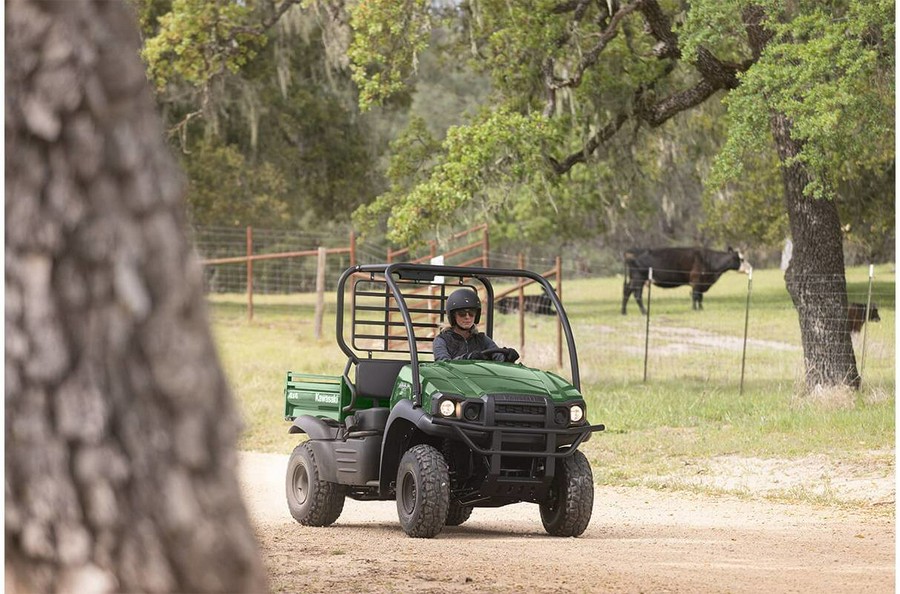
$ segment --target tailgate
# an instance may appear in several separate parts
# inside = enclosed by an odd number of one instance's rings
[[[289,371],[287,375],[284,393],[285,401],[285,420],[293,420],[297,417],[305,414],[320,417],[326,417],[339,421],[343,420],[342,408],[350,402],[350,390],[341,376],[333,376],[306,374]]]

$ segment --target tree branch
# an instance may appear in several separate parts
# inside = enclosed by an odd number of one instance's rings
[[[616,11],[609,23],[601,32],[598,41],[582,59],[574,76],[566,78],[557,78],[550,73],[550,78],[546,81],[548,89],[553,91],[566,87],[576,87],[580,85],[585,71],[597,64],[599,56],[611,40],[617,36],[619,25],[624,18],[638,8],[643,0],[638,0],[634,3],[627,5]]]
[[[670,94],[658,100],[650,93],[659,82],[671,74],[682,57],[677,35],[673,32],[670,19],[662,9],[657,0],[636,0],[615,11],[607,26],[601,31],[599,41],[582,59],[574,75],[562,80],[553,76],[553,60],[548,58],[543,68],[548,96],[544,112],[545,117],[551,117],[555,107],[557,89],[579,86],[586,70],[596,65],[603,50],[618,33],[623,18],[637,10],[644,18],[647,33],[657,41],[652,53],[656,58],[667,61],[665,68],[655,80],[638,88],[634,95],[634,110],[631,116],[622,113],[588,140],[582,150],[570,155],[561,161],[550,158],[554,171],[559,174],[569,171],[575,164],[586,162],[586,158],[617,132],[629,117],[634,117],[652,127],[658,127],[679,113],[699,105],[721,90],[736,88],[739,84],[738,73],[745,71],[757,61],[762,47],[771,35],[762,25],[764,13],[759,7],[749,7],[743,14],[753,56],[739,64],[720,60],[704,47],[699,48],[697,58],[691,63],[701,79],[691,87]],[[577,1],[558,6],[559,12],[576,10]]]
[[[678,43],[678,36],[672,31],[670,20],[661,8],[656,0],[640,0],[637,7],[643,15],[649,34],[657,40],[657,44],[654,48],[654,55],[661,59],[667,58],[678,59],[682,56]]]
[[[235,27],[231,32],[255,35],[261,35],[277,23],[280,18],[294,5],[299,5],[302,0],[285,0],[269,18],[265,19],[258,27]]]
[[[595,152],[597,148],[608,140],[617,133],[624,123],[628,120],[628,116],[620,113],[616,117],[616,119],[605,126],[589,139],[582,150],[572,154],[567,157],[561,162],[552,157],[548,159],[555,172],[560,175],[569,171],[575,164],[586,162],[587,156]]]

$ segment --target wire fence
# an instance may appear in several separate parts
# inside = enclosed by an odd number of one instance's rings
[[[397,252],[388,244],[352,238],[352,230],[347,226],[324,231],[252,229],[252,253],[256,255],[313,251],[322,246],[331,250],[349,249],[352,242],[355,259],[350,253],[330,254],[326,262],[326,290],[333,289],[341,272],[351,265],[351,260],[358,264],[374,264],[402,259],[392,255]],[[252,283],[254,292],[261,294],[289,294],[315,291],[317,264],[314,254],[309,256],[271,259],[252,262]],[[194,244],[201,260],[205,262],[246,257],[248,253],[247,229],[230,227],[194,227],[192,231]],[[212,294],[241,293],[246,292],[248,283],[247,264],[242,262],[204,264],[205,291]],[[503,268],[518,268],[518,254],[489,250],[488,260],[491,266]],[[565,278],[581,278],[600,275],[609,271],[594,271],[588,274],[563,258],[561,275]],[[528,257],[530,269],[541,272],[553,270],[556,265],[556,257]],[[405,254],[401,258],[412,260],[428,256],[431,248],[426,245]],[[462,240],[449,238],[442,243],[442,248],[451,249],[460,245]]]
[[[773,382],[802,382],[804,366],[798,314],[785,287],[783,274],[778,270],[755,270],[753,280],[736,272],[726,272],[706,294],[703,311],[692,311],[690,288],[664,289],[650,285],[643,296],[650,313],[642,317],[631,300],[627,316],[621,313],[624,291],[622,266],[593,271],[588,277],[563,260],[561,266],[565,289],[562,301],[573,323],[583,380],[610,383],[689,381],[710,385],[729,384],[758,390]],[[895,361],[895,293],[893,264],[880,265],[870,278],[869,267],[848,268],[845,276],[848,310],[835,324],[841,336],[849,327],[858,368],[865,382],[878,384],[893,392]],[[388,262],[391,247],[370,242],[355,241],[349,233],[252,230],[252,254],[314,251],[319,247],[330,248],[324,275],[326,291],[332,291],[339,275],[353,262],[361,264]],[[252,261],[252,291],[261,295],[303,295],[316,291],[317,257],[298,257]],[[197,228],[193,233],[201,261],[246,257],[248,236],[245,229]],[[523,360],[526,364],[548,368],[557,367],[556,328],[546,316],[532,315],[527,321]],[[239,301],[248,288],[247,263],[235,263],[204,265],[205,286],[210,295],[233,296]],[[494,337],[504,344],[519,345],[521,338],[518,316],[500,314]],[[521,255],[489,251],[489,266],[501,268],[519,268]],[[525,268],[544,274],[557,267],[557,259],[528,257]],[[814,276],[803,281],[815,291],[834,291],[833,278]],[[428,257],[428,247],[396,259]]]
[[[193,229],[194,244],[201,260],[205,262],[245,258],[249,251],[256,255],[312,251],[313,257],[290,257],[253,261],[252,266],[252,284],[254,292],[262,294],[288,294],[314,291],[316,286],[317,262],[314,253],[318,247],[337,249],[349,248],[350,233],[309,232],[257,229],[250,230],[237,228],[207,227],[198,227]],[[247,262],[206,263],[203,267],[205,288],[208,293],[242,293],[248,290],[248,266]],[[326,279],[331,283],[335,282],[341,271],[351,266],[351,253],[333,254],[327,261]],[[369,246],[357,246],[357,252],[367,258],[377,258]]]

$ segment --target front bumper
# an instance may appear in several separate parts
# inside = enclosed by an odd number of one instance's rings
[[[586,424],[563,429],[530,427],[483,426],[459,420],[443,418],[434,418],[430,421],[436,425],[450,428],[456,436],[475,452],[487,456],[537,457],[563,458],[572,455],[579,445],[587,439],[593,432],[606,430],[603,424],[592,425]],[[517,449],[504,445],[519,436],[524,437],[538,438],[545,443],[541,449]],[[487,435],[488,448],[475,442],[484,442]]]

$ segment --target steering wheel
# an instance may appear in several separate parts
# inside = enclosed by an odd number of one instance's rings
[[[495,348],[484,349],[481,353],[485,358],[492,358],[492,355],[497,354],[503,354],[506,362],[513,363],[519,358],[519,354],[516,352],[508,348],[495,347]],[[514,357],[510,358],[511,353],[515,353]]]

